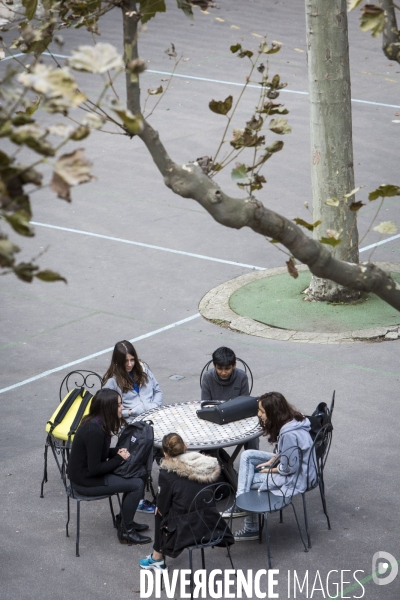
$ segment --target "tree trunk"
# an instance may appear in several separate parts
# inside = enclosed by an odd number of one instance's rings
[[[346,262],[358,263],[358,237],[356,212],[350,211],[349,206],[355,198],[344,198],[345,195],[354,189],[354,183],[350,76],[346,0],[306,0],[309,96],[310,108],[312,191],[313,203],[313,221],[323,221],[314,231],[314,238],[330,237],[330,230],[338,232],[342,242],[334,248],[329,246],[335,257]],[[308,299],[335,302],[351,302],[360,298],[360,293],[343,287],[334,282],[313,276],[308,291]],[[335,198],[339,199],[339,206],[327,206],[326,199]]]

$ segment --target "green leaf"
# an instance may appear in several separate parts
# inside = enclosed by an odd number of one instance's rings
[[[141,20],[142,24],[146,23],[158,13],[166,12],[166,6],[164,0],[140,0],[140,6]]]
[[[90,128],[86,126],[82,125],[78,126],[73,132],[70,137],[71,140],[76,141],[80,141],[86,138],[90,133]]]
[[[350,210],[354,212],[358,211],[359,210],[364,206],[365,206],[365,203],[364,203],[360,201],[356,202],[352,202],[349,207]]]
[[[122,70],[124,67],[123,59],[116,48],[112,45],[107,43],[98,43],[93,46],[81,46],[73,50],[71,55],[68,59],[69,66],[78,71],[101,74],[114,69],[118,69]]]
[[[349,12],[356,8],[362,1],[363,0],[347,0],[348,4],[348,10]]]
[[[386,221],[382,222],[373,228],[373,230],[378,232],[382,234],[394,234],[398,231],[397,227],[395,223],[391,221]]]
[[[321,237],[319,241],[324,244],[333,246],[334,247],[341,243],[341,241],[340,239],[336,239],[333,237]]]
[[[269,125],[269,129],[275,133],[281,135],[290,133],[293,129],[289,125],[286,119],[280,118],[275,118],[270,121]]]
[[[17,233],[21,235],[30,237],[34,236],[34,232],[29,222],[30,216],[28,212],[24,210],[19,210],[10,215],[4,215],[5,219]]]
[[[129,134],[136,135],[140,133],[143,129],[143,120],[141,115],[134,115],[130,110],[126,108],[117,100],[113,99],[111,103],[112,110],[120,117],[122,121],[124,126]]]
[[[262,53],[269,54],[273,54],[279,52],[281,48],[281,44],[279,43],[273,42],[270,48],[265,42],[260,44],[259,51]]]
[[[400,187],[393,185],[389,184],[385,185],[383,184],[375,190],[369,194],[368,199],[371,201],[373,201],[380,197],[384,198],[385,197],[390,197],[400,195]]]
[[[14,254],[20,251],[20,248],[12,243],[10,240],[4,238],[0,240],[0,267],[9,267],[13,265],[15,259]]]
[[[22,0],[22,5],[24,6],[25,10],[25,14],[27,19],[30,20],[33,18],[36,12],[38,4],[38,0]]]
[[[13,270],[17,277],[23,281],[30,283],[35,275],[35,271],[38,271],[39,267],[34,265],[31,263],[26,263],[22,262],[15,266]]]
[[[284,146],[284,142],[280,140],[276,140],[270,145],[266,147],[265,146],[265,151],[269,153],[274,153],[279,151],[282,150],[283,146]]]
[[[63,281],[67,284],[67,280],[58,273],[48,269],[42,270],[35,274],[35,277],[43,281],[48,282]]]
[[[9,138],[17,145],[25,145],[27,146],[36,152],[44,156],[55,156],[55,150],[45,138],[47,132],[38,125],[36,124],[28,124],[13,128]]]
[[[367,4],[361,9],[362,15],[360,19],[360,27],[362,31],[371,31],[371,35],[374,37],[378,37],[382,32],[385,26],[385,12],[382,8],[373,5]]]
[[[319,220],[311,224],[300,218],[294,218],[293,221],[297,223],[296,224],[301,226],[309,230],[309,231],[313,231],[316,227],[322,223],[323,222]]]
[[[177,0],[177,4],[178,8],[182,10],[186,16],[192,20],[194,19],[191,3],[186,0]]]
[[[237,43],[239,44],[232,45],[230,46],[230,50],[233,54],[234,53],[238,52],[242,48],[241,44]]]
[[[231,172],[231,177],[233,181],[237,183],[240,182],[249,182],[249,178],[247,173],[246,166],[245,164],[241,164],[238,168],[233,169]]]
[[[161,84],[157,89],[153,90],[150,87],[148,90],[148,94],[151,95],[157,95],[162,93],[163,92],[163,88]]]
[[[258,113],[263,114],[271,115],[271,116],[275,114],[288,114],[289,110],[284,107],[284,105],[275,103],[268,101],[264,103],[264,105],[262,109],[257,110]]]
[[[333,207],[337,207],[340,205],[340,201],[337,197],[334,197],[327,199],[325,202],[326,205]]]
[[[230,95],[223,101],[216,101],[214,100],[210,101],[209,106],[210,110],[215,113],[225,115],[231,110],[233,101],[233,97]]]
[[[354,189],[350,192],[346,194],[343,195],[344,198],[349,198],[357,193],[363,186],[360,186]]]

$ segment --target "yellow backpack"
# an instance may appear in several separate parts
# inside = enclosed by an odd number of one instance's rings
[[[68,393],[54,412],[46,426],[46,432],[60,440],[71,442],[80,423],[83,417],[88,414],[93,396],[84,387],[79,388],[75,388]]]

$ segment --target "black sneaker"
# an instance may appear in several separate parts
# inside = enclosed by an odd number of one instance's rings
[[[244,517],[250,514],[248,511],[245,511],[241,509],[235,504],[234,505],[225,510],[220,513],[223,518],[230,518],[232,513],[232,518],[235,518]]]

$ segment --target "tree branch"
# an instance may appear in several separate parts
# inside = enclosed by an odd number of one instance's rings
[[[358,264],[348,263],[334,258],[324,245],[308,236],[295,223],[279,214],[266,208],[259,200],[233,198],[224,193],[218,185],[206,175],[196,163],[191,163],[180,166],[172,161],[160,140],[158,133],[145,121],[145,127],[140,135],[162,176],[167,187],[182,197],[196,200],[219,223],[225,226],[237,229],[248,226],[257,233],[277,240],[290,251],[295,258],[308,266],[312,274],[318,277],[328,279],[351,289],[363,292],[372,292],[396,309],[400,310],[400,287],[390,275],[372,263]]]
[[[385,55],[389,60],[394,60],[400,63],[400,34],[398,30],[397,22],[394,5],[392,0],[381,0],[381,6],[385,12],[385,26],[383,31],[382,44],[382,48]]]
[[[138,59],[138,46],[137,42],[138,34],[138,24],[140,16],[137,10],[136,0],[125,0],[122,8],[123,16],[124,48],[124,59],[126,66],[130,61]],[[140,95],[140,89],[139,78],[133,77],[130,70],[126,69],[127,106],[135,116],[141,114]]]

